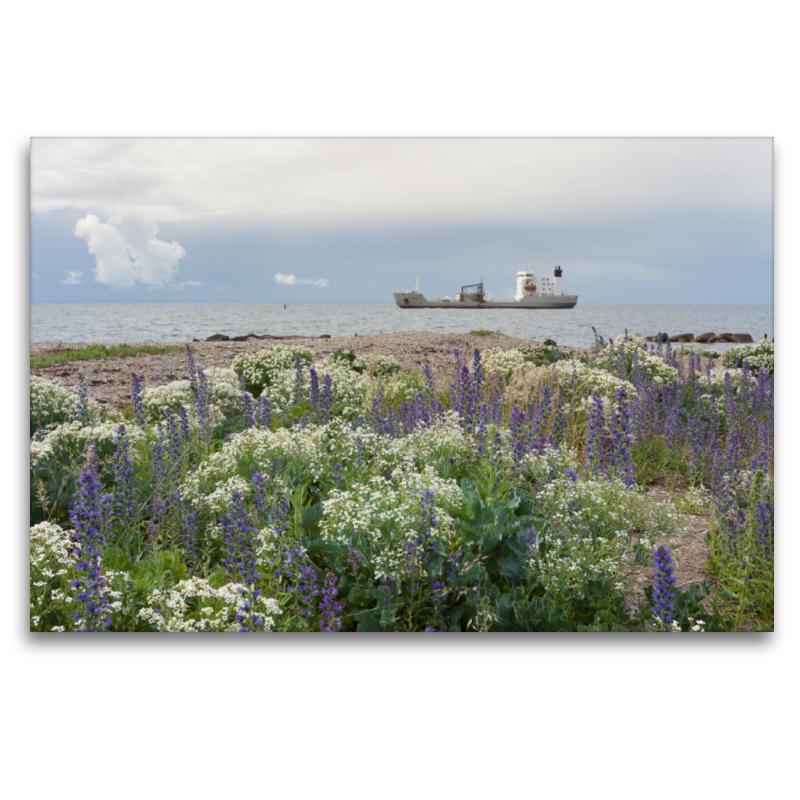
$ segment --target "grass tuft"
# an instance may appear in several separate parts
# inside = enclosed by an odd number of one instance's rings
[[[89,347],[62,351],[30,359],[30,368],[43,368],[70,361],[96,360],[105,359],[121,356],[133,356],[143,353],[154,354],[179,351],[183,350],[185,346],[170,346],[162,347],[146,345],[136,347],[126,344],[109,346],[99,345],[90,345]]]

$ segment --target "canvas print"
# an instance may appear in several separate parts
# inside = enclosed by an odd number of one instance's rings
[[[31,141],[30,514],[30,631],[41,632],[445,633],[520,632],[720,633],[771,631],[774,626],[773,140],[766,138],[305,138],[285,139],[36,138]]]

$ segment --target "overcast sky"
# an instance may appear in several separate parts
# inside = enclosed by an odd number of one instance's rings
[[[392,302],[391,292],[410,289],[418,272],[423,293],[444,296],[482,278],[496,298],[512,295],[516,271],[535,261],[537,272],[550,274],[557,263],[564,269],[563,287],[582,302],[685,303],[773,303],[772,139],[764,138],[712,139],[585,139],[33,139],[31,150],[31,295],[33,302]]]

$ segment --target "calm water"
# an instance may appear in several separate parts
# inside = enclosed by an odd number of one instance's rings
[[[547,310],[451,310],[429,309],[401,310],[394,304],[290,304],[285,310],[282,304],[120,304],[66,304],[36,303],[31,306],[31,342],[55,341],[104,343],[202,340],[213,334],[242,335],[250,333],[280,335],[335,336],[416,330],[448,333],[487,329],[534,340],[554,339],[560,346],[589,346],[593,340],[592,326],[605,338],[628,331],[646,336],[665,330],[668,334],[713,332],[750,333],[756,341],[766,333],[772,339],[774,335],[773,305],[622,305],[580,304],[573,309]]]

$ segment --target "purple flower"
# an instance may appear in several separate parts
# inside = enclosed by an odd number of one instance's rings
[[[610,437],[606,429],[603,400],[599,394],[593,394],[590,400],[590,404],[586,448],[586,460],[594,469],[608,475]]]
[[[77,562],[75,569],[84,576],[70,582],[72,587],[77,590],[77,599],[86,607],[81,631],[90,632],[105,631],[111,623],[108,607],[107,584],[101,559],[102,555],[100,548],[110,530],[112,521],[113,494],[101,495],[95,454],[90,451],[88,467],[78,477],[75,497],[70,505],[70,520],[73,527],[76,546],[73,554]],[[76,612],[72,614],[76,622],[81,619],[80,613]]]
[[[165,407],[164,412],[166,416],[166,438],[168,445],[169,475],[171,482],[178,483],[181,477],[183,466],[183,435],[178,421],[173,410]]]
[[[181,406],[178,411],[180,422],[181,438],[183,442],[188,444],[191,439],[191,435],[187,409],[183,406]]]
[[[262,394],[258,399],[257,408],[257,416],[258,422],[261,427],[272,428],[272,414],[270,401],[267,396]]]
[[[631,438],[629,421],[630,417],[627,402],[627,394],[623,387],[619,387],[616,394],[617,404],[614,411],[614,430],[612,436],[612,446],[618,468],[622,473],[625,484],[629,486],[634,485],[633,467],[630,454]]]
[[[132,479],[134,471],[129,452],[129,442],[124,425],[119,425],[115,435],[115,442],[117,449],[116,457],[112,465],[114,480],[115,515],[125,524],[132,520],[134,513],[134,493]]]
[[[303,402],[304,397],[303,380],[303,363],[300,355],[296,353],[295,360],[295,378],[293,394],[293,404],[296,406]]]
[[[241,625],[240,632],[255,631],[265,623],[263,617],[254,610],[255,603],[262,592],[256,587],[260,576],[258,569],[256,549],[257,545],[257,530],[244,507],[244,499],[239,492],[234,492],[230,499],[230,510],[228,514],[222,515],[221,520],[228,557],[222,560],[226,570],[239,585],[239,592],[242,598],[242,604],[237,611],[236,618]]]
[[[336,598],[337,591],[336,586],[336,576],[328,571],[321,592],[321,599],[318,605],[318,610],[322,615],[323,619],[319,621],[319,626],[326,632],[333,632],[341,629],[341,615],[342,605]]]
[[[78,393],[79,397],[78,412],[78,418],[82,425],[84,427],[88,426],[91,420],[88,401],[88,391],[83,379],[83,375],[79,372],[79,382]]]
[[[134,418],[139,427],[146,428],[146,422],[143,404],[142,395],[141,380],[138,373],[131,371],[132,387],[132,403]]]
[[[327,423],[333,418],[333,408],[335,399],[332,384],[332,380],[330,375],[325,375],[323,379],[323,387],[320,394],[318,408],[321,423]]]
[[[676,581],[673,575],[673,564],[669,548],[664,545],[659,545],[653,553],[655,567],[654,572],[654,585],[652,597],[654,605],[652,609],[653,613],[666,624],[670,624],[673,618],[674,606],[672,601],[675,597],[674,586]]]
[[[309,398],[311,409],[317,412],[320,400],[319,381],[317,372],[312,366],[309,370],[310,385],[309,390]]]
[[[448,591],[445,582],[441,581],[435,581],[432,585],[432,590],[431,601],[435,609],[436,608],[441,607],[446,601]]]

